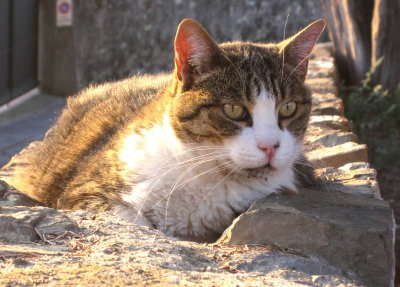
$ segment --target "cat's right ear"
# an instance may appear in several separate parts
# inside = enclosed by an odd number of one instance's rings
[[[184,90],[190,88],[196,76],[201,75],[210,71],[215,67],[221,57],[221,52],[217,44],[207,32],[199,23],[192,19],[185,19],[179,24],[175,40],[175,67],[177,79],[182,82]]]

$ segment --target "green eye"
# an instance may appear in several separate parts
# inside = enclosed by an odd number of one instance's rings
[[[247,111],[245,107],[243,105],[237,104],[227,104],[223,105],[223,111],[226,116],[231,119],[234,120],[238,121],[243,120],[245,119],[247,115]]]
[[[279,110],[279,114],[280,118],[284,119],[292,117],[295,113],[297,108],[297,106],[296,102],[290,102],[281,106]]]

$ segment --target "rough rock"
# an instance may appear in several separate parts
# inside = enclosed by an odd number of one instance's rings
[[[367,146],[363,144],[359,144],[352,142],[345,143],[330,147],[326,147],[322,149],[318,149],[310,151],[305,155],[311,163],[318,167],[339,167],[348,163],[357,162],[368,162]]]
[[[238,244],[264,244],[297,250],[307,256],[316,256],[342,270],[344,274],[351,275],[353,272],[359,276],[367,286],[392,286],[394,277],[394,236],[395,224],[393,214],[387,202],[372,198],[358,197],[332,191],[328,193],[317,191],[303,190],[300,195],[273,195],[263,200],[254,203],[248,211],[237,218],[220,239],[220,243],[237,245]]]
[[[306,80],[306,84],[311,88],[314,93],[321,93],[319,94],[332,93],[336,94],[338,93],[335,81],[333,78],[324,77],[320,77],[316,78],[309,78]]]
[[[11,242],[27,242],[36,241],[44,238],[49,234],[53,236],[58,236],[68,231],[77,232],[78,230],[76,223],[55,209],[44,207],[26,207],[22,206],[6,207],[0,206],[0,241]]]
[[[329,129],[341,131],[346,132],[351,132],[353,127],[352,122],[345,118],[337,115],[321,115],[317,116],[313,114],[310,118],[309,125],[309,129],[311,130],[316,128],[323,129]]]
[[[371,168],[367,162],[355,162],[354,163],[350,163],[338,168],[331,168],[333,167],[318,169],[315,170],[316,176],[320,178],[323,185],[323,190],[329,191],[333,190],[355,195],[370,197],[381,198],[379,187],[377,180],[377,174],[375,170]]]
[[[314,93],[312,97],[313,101],[312,114],[315,115],[333,115],[344,116],[344,107],[342,99],[341,99],[334,94],[332,93],[328,93],[322,94]]]
[[[314,135],[310,135],[306,137],[305,144],[308,145],[313,145],[315,150],[315,146],[331,147],[335,146],[349,142],[358,142],[358,138],[355,134],[348,132],[329,132],[327,133],[321,133]]]
[[[47,286],[75,285],[86,286],[115,286],[140,285],[173,286],[177,285],[190,286],[356,286],[363,286],[356,277],[346,278],[338,269],[317,260],[303,256],[294,250],[282,250],[273,246],[257,245],[234,246],[210,245],[175,240],[167,237],[159,231],[145,227],[139,226],[120,220],[109,214],[94,214],[80,211],[68,213],[84,229],[79,233],[66,237],[56,245],[43,245],[39,247],[31,244],[17,245],[0,245],[0,257],[4,258],[0,263],[1,270],[0,285],[13,286],[43,284]]]
[[[330,78],[337,82],[337,76],[336,69],[333,58],[330,56],[326,56],[325,53],[330,53],[331,47],[330,42],[324,43],[319,44],[313,52],[315,56],[313,60],[309,64],[309,68],[307,76],[308,79],[317,78]]]

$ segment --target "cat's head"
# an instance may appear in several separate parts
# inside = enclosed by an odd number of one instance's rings
[[[311,108],[311,95],[304,82],[307,73],[308,57],[325,26],[325,20],[317,20],[290,38],[280,43],[270,44],[243,42],[233,42],[217,44],[199,23],[190,19],[185,19],[178,27],[175,42],[175,94],[172,102],[170,115],[176,135],[185,143],[200,143],[217,147],[216,152],[226,153],[226,166],[239,173],[251,176],[264,177],[275,171],[290,168],[301,152],[301,148]]]

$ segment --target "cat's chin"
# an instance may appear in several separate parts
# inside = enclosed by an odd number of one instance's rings
[[[232,170],[225,170],[222,172],[226,175],[227,175],[231,173],[235,175],[236,177],[238,176],[248,178],[254,178],[263,179],[267,181],[277,170],[277,168],[273,166],[272,167],[269,163],[265,165],[260,167],[254,168],[240,168]]]
[[[268,163],[268,164],[265,165],[257,168],[249,168],[245,169],[242,171],[244,175],[250,178],[258,178],[268,180],[269,177],[272,176],[277,169],[273,166]]]

